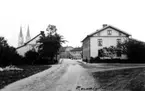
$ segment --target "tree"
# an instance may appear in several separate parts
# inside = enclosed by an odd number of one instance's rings
[[[12,64],[19,64],[20,62],[23,63],[20,61],[22,57],[18,54],[17,53],[15,48],[11,46],[10,47],[4,37],[0,37],[0,65],[3,66],[9,65]]]
[[[4,37],[0,37],[0,60],[2,60],[2,55],[5,49],[8,45],[6,39],[5,41]]]
[[[3,59],[7,59],[6,54],[7,52],[8,54],[8,44],[6,40],[5,41],[4,37],[0,37],[0,64],[3,65],[7,65],[9,63],[7,62],[8,60],[3,61],[5,60]]]
[[[117,46],[121,49],[122,53],[126,54],[129,60],[133,62],[145,62],[145,43],[144,42],[133,39],[128,39],[130,40],[126,41],[123,43]]]
[[[25,55],[25,63],[29,65],[32,65],[37,63],[38,56],[39,56],[38,52],[37,52],[34,50],[30,50],[26,52]]]
[[[56,57],[58,53],[60,46],[61,48],[62,43],[66,42],[65,41],[64,39],[63,41],[63,36],[59,35],[56,31],[57,31],[56,27],[53,25],[49,25],[46,30],[47,31],[48,31],[47,35],[45,35],[45,34],[41,36],[38,42],[40,43],[39,48],[38,46],[38,51],[40,55],[40,57],[39,58],[46,61],[47,64],[49,59],[50,64],[51,62],[54,63],[54,57]]]
[[[0,37],[0,46],[3,47],[7,47],[8,45],[8,44],[4,37]]]

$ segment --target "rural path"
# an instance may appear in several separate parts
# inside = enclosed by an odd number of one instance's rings
[[[124,69],[132,67],[138,67],[138,65],[134,66],[129,65],[125,66],[116,66],[100,64],[86,64],[80,61],[68,59],[62,59],[64,60],[60,63],[62,64],[54,65],[50,68],[44,71],[29,77],[13,83],[5,87],[4,89],[0,90],[1,91],[93,91],[92,87],[93,88],[95,86],[99,86],[99,84],[95,82],[94,78],[92,77],[91,72],[102,71],[109,70]],[[142,66],[144,66],[143,64]]]
[[[80,65],[80,63],[75,60],[66,59],[65,58],[61,64],[52,66],[50,69],[44,71],[29,77],[13,83],[7,86],[3,89],[0,91],[79,91],[78,86],[80,86],[84,85],[85,87],[90,85],[91,86],[93,85],[94,81],[92,77],[87,72],[87,70]]]

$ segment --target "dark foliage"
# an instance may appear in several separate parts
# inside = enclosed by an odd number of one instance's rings
[[[39,55],[39,53],[34,50],[31,50],[25,53],[25,64],[31,65],[36,64],[37,64],[38,59]]]
[[[145,61],[141,61],[130,59],[101,59],[98,57],[94,58],[92,58],[90,59],[90,63],[136,63],[140,64],[141,63],[145,63]]]
[[[17,53],[15,48],[8,45],[7,41],[3,38],[5,37],[0,37],[0,66],[4,66],[12,64],[16,64],[15,65],[23,63],[24,62],[20,61],[22,58],[22,57]]]
[[[118,47],[112,46],[108,47],[105,47],[101,49],[97,52],[99,52],[98,56],[99,54],[99,57],[108,57],[112,59],[115,57],[117,57],[121,56],[121,52]]]
[[[91,63],[99,63],[100,62],[100,58],[98,57],[95,58],[91,57],[90,62]]]
[[[124,43],[123,43],[117,46],[121,48],[122,52],[126,54],[127,55],[129,60],[132,60],[136,62],[145,62],[145,43],[144,42],[138,41],[134,39],[129,39],[129,40]]]
[[[50,24],[46,30],[48,31],[48,33],[46,36],[45,34],[41,36],[38,42],[40,43],[39,47],[38,48],[39,56],[39,60],[41,60],[41,62],[39,61],[41,63],[45,63],[50,64],[58,62],[55,60],[57,60],[56,58],[57,56],[62,43],[66,42],[64,41],[62,36],[56,33],[56,29],[57,30],[55,26],[51,25]]]

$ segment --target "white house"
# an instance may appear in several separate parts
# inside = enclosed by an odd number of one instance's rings
[[[74,48],[71,46],[65,46],[67,47],[62,47],[60,48],[58,58],[70,58],[71,56],[70,51]]]
[[[73,59],[82,59],[82,48],[80,47],[75,47],[77,48],[72,48],[74,49],[70,50],[70,54],[71,54]]]
[[[113,26],[105,24],[103,24],[103,28],[99,30],[98,30],[91,34],[86,36],[82,41],[82,46],[83,60],[90,60],[91,57],[93,57],[93,58],[98,56],[98,50],[103,48],[104,47],[116,46],[118,44],[116,43],[122,42],[128,39],[131,35],[117,28],[116,28]]]

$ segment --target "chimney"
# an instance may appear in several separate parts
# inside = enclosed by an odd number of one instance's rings
[[[107,26],[107,24],[103,24],[103,28]]]

